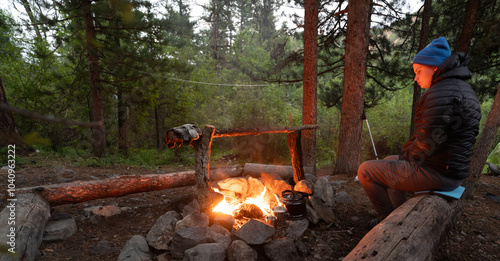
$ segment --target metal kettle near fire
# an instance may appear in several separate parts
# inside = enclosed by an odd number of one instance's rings
[[[290,219],[295,220],[301,219],[307,217],[306,200],[309,195],[307,193],[303,192],[288,190],[282,191],[282,197],[280,198],[280,202],[285,205],[288,211]]]

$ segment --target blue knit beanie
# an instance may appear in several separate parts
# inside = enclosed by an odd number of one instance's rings
[[[413,62],[414,63],[432,66],[439,67],[442,63],[445,60],[451,55],[451,51],[448,43],[445,37],[441,37],[434,40],[428,45],[415,55]]]

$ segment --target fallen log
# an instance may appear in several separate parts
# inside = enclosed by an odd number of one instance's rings
[[[1,248],[8,252],[0,254],[0,261],[27,260],[35,260],[39,248],[42,242],[43,232],[50,216],[50,207],[47,201],[38,195],[30,193],[17,195],[14,199],[8,201],[7,205],[0,214],[0,233],[3,237],[7,236],[6,240],[0,243],[3,247],[7,243],[6,248]]]
[[[279,174],[281,178],[285,180],[289,180],[293,178],[293,167],[285,165],[272,165],[253,163],[245,163],[243,169],[243,175],[248,175],[254,177],[260,177],[262,172],[271,173]],[[304,167],[304,173],[312,173],[313,169],[312,167]]]
[[[186,171],[177,173],[163,174],[135,175],[119,176],[106,179],[90,181],[80,181],[42,186],[20,188],[17,193],[34,193],[38,194],[47,200],[51,206],[73,203],[78,203],[101,198],[118,197],[130,194],[195,185],[196,183],[195,171]],[[210,173],[212,181],[231,177],[241,176],[242,172],[241,166],[233,166],[224,168],[214,168]]]
[[[358,244],[343,260],[432,260],[433,254],[447,235],[449,231],[457,221],[461,215],[463,210],[463,200],[448,200],[436,195],[425,195],[412,198],[395,210],[385,219],[365,235]]]

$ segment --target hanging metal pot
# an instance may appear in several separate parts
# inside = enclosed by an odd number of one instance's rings
[[[290,219],[295,220],[301,219],[307,217],[306,200],[309,195],[307,193],[296,191],[288,190],[282,191],[282,197],[280,198],[280,202],[285,205],[288,211]]]

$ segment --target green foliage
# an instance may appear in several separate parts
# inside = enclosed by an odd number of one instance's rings
[[[276,29],[276,11],[284,1],[215,0],[206,5],[203,20],[208,27],[197,27],[185,1],[169,1],[159,4],[149,1],[114,0],[110,1],[93,1],[92,7],[96,28],[105,122],[109,155],[103,158],[92,158],[91,130],[47,123],[15,115],[16,124],[24,137],[44,154],[71,159],[83,166],[103,166],[118,164],[152,167],[156,165],[193,165],[194,151],[190,146],[158,152],[157,143],[163,144],[163,136],[168,128],[188,123],[202,126],[209,124],[222,128],[269,127],[289,126],[291,114],[294,127],[302,123],[302,90],[303,32],[300,27]],[[21,29],[7,12],[0,10],[0,74],[10,103],[17,107],[56,117],[91,122],[91,100],[85,44],[85,32],[80,1],[53,0],[43,2],[35,1],[35,21],[21,21],[25,24],[40,24],[40,28],[33,27]],[[396,154],[409,135],[413,75],[410,63],[418,45],[418,30],[421,20],[418,16],[399,13],[401,1],[390,1],[391,8],[374,6],[374,17],[380,17],[371,29],[365,97],[365,107],[379,157]],[[318,60],[318,99],[317,161],[319,167],[333,167],[336,161],[343,81],[343,62],[346,16],[340,13],[345,7],[339,2],[321,1]],[[492,97],[498,86],[499,6],[492,0],[486,0],[480,8],[471,49],[471,66],[474,76],[471,82],[483,103],[483,117],[490,110]],[[233,152],[241,155],[241,161],[287,162],[289,158],[285,135],[272,134],[249,137],[218,139],[214,141],[213,160]],[[441,0],[433,2],[430,38],[446,35],[452,46],[457,44],[466,1],[453,2]],[[373,150],[365,123],[363,123],[362,145],[363,159],[374,159]],[[127,130],[126,145],[130,148],[126,157],[120,150],[120,126]],[[302,1],[286,3],[302,7]]]

